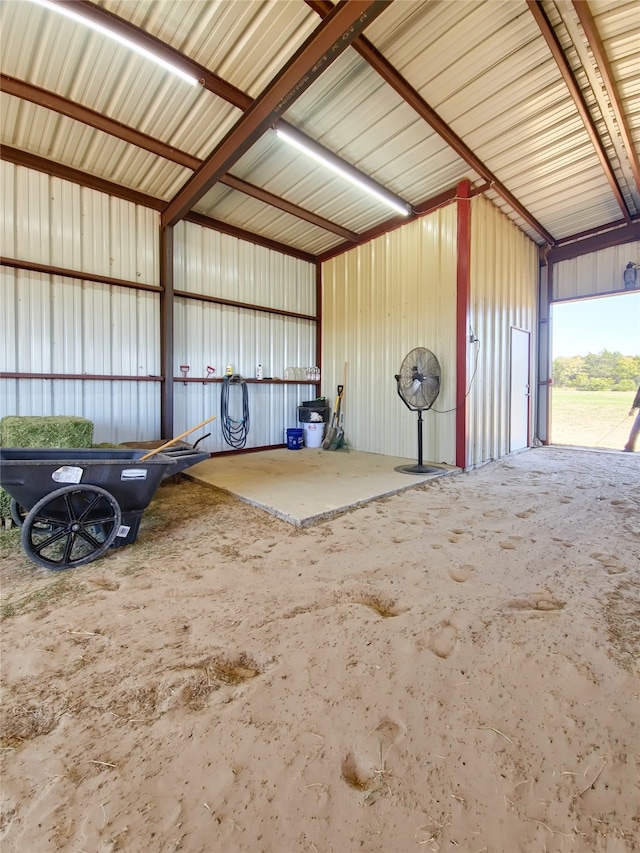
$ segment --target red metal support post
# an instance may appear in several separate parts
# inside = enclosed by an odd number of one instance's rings
[[[467,415],[466,410],[467,370],[469,343],[470,279],[471,239],[471,184],[468,179],[458,183],[457,192],[457,294],[456,319],[456,466],[464,469],[467,465]]]

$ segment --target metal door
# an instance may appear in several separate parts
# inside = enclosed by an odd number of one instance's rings
[[[512,326],[511,330],[510,385],[510,452],[529,447],[530,378],[530,333]]]

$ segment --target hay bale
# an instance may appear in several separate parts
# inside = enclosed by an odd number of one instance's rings
[[[48,448],[87,448],[92,446],[93,432],[93,422],[83,418],[71,416],[5,416],[0,421],[0,446],[7,447]],[[0,519],[10,519],[10,496],[0,487]]]
[[[92,446],[93,434],[93,422],[86,419],[72,416],[6,416],[0,420],[0,445],[4,447],[52,448],[87,448]]]

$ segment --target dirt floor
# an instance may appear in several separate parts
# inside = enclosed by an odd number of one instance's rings
[[[2,531],[2,771],[0,840],[3,853],[104,853],[108,851],[214,853],[404,853],[412,850],[469,853],[623,853],[640,850],[638,759],[640,736],[640,455],[539,448],[466,473],[439,479],[303,530],[190,480],[164,483],[144,516],[137,542],[83,568],[53,573],[34,567],[22,553],[17,530]]]

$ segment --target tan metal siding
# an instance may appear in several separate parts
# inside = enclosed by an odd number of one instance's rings
[[[469,344],[467,374],[471,381],[468,397],[468,465],[474,465],[504,456],[509,452],[510,380],[510,353],[511,327],[531,332],[530,372],[531,406],[529,421],[532,439],[532,425],[535,421],[535,388],[538,270],[537,247],[525,236],[493,205],[480,196],[472,199],[471,232],[471,268],[470,329],[479,339],[479,344]]]
[[[553,287],[552,300],[557,301],[577,299],[619,292],[624,290],[623,272],[628,262],[640,263],[640,240],[602,250],[553,265]]]
[[[344,362],[348,363],[345,400],[345,433],[353,449],[413,459],[417,457],[417,414],[409,411],[397,396],[395,377],[406,354],[413,348],[423,346],[434,352],[440,362],[442,371],[442,390],[435,405],[439,410],[455,409],[456,350],[455,345],[456,285],[456,205],[450,205],[323,264],[323,359],[322,392],[334,399],[337,384],[342,382]],[[455,412],[441,415],[428,411],[424,426],[424,460],[455,464]]]

